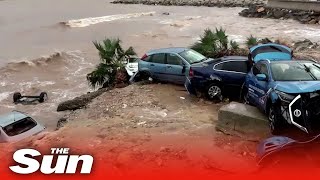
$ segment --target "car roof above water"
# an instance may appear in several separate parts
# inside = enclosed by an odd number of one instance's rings
[[[172,47],[170,48],[164,48],[151,50],[146,53],[148,54],[163,53],[180,53],[187,50],[191,50],[189,48],[179,47]]]
[[[2,115],[0,115],[0,126],[3,127],[4,127],[17,121],[23,119],[27,117],[30,117],[20,112],[16,111],[12,111],[12,112]]]

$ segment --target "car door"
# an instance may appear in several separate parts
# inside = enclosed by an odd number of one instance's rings
[[[259,71],[259,74],[265,74],[267,78],[267,81],[260,81],[255,77],[257,92],[256,91],[257,97],[256,102],[259,108],[263,109],[264,105],[265,104],[267,99],[266,98],[266,94],[268,90],[268,85],[269,73],[268,67],[265,63],[261,63]]]
[[[166,80],[166,72],[165,55],[166,57],[165,53],[159,53],[151,55],[151,57],[149,65],[149,69],[151,70],[153,77],[159,80],[167,81]]]
[[[214,66],[215,71],[216,71],[224,84],[225,87],[230,89],[237,88],[241,87],[244,82],[246,75],[248,71],[248,61],[242,60],[227,60],[229,61],[224,61]]]
[[[183,65],[184,64],[182,59],[177,55],[173,53],[167,53],[166,56],[166,72],[167,80],[171,82],[179,84],[183,84],[185,81],[185,74],[184,70]]]
[[[266,78],[269,79],[269,72],[268,68],[266,64],[261,62],[257,62],[253,67],[252,71],[252,75],[250,79],[249,88],[249,94],[250,102],[252,102],[260,108],[263,108],[263,106],[266,100],[265,96],[267,92],[267,81],[260,81],[257,79],[257,75],[260,74],[264,74],[268,77]]]

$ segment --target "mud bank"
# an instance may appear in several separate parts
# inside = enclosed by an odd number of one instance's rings
[[[250,6],[249,8],[245,9],[239,13],[239,15],[245,17],[258,18],[262,18],[283,19],[291,19],[296,20],[304,24],[319,24],[320,18],[320,12],[312,11],[293,10],[289,9],[273,8],[262,6]]]
[[[116,0],[111,2],[111,3],[118,4],[138,4],[153,5],[174,6],[198,6],[217,7],[247,7],[253,5],[261,5],[266,4],[266,0],[216,0]]]
[[[74,151],[93,154],[96,160],[106,160],[113,170],[122,173],[126,170],[136,170],[145,165],[156,170],[164,168],[174,168],[177,162],[187,168],[198,168],[202,170],[227,174],[252,170],[254,166],[255,149],[256,143],[244,140],[237,137],[227,136],[215,130],[218,109],[225,103],[217,104],[189,96],[184,87],[166,84],[135,84],[119,89],[113,89],[102,94],[91,102],[85,109],[81,109],[71,112],[68,117],[68,123],[57,131],[51,132],[40,138],[36,137],[19,143],[14,149],[18,147],[30,147],[46,151],[51,147],[62,147],[66,145]],[[7,152],[0,152],[0,160],[2,155]]]

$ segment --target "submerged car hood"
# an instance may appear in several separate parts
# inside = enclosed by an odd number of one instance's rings
[[[308,93],[320,90],[320,81],[282,81],[276,83],[275,89],[286,93]]]

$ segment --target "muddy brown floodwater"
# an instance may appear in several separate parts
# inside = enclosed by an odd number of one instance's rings
[[[98,62],[97,54],[92,44],[92,40],[101,40],[106,37],[120,37],[125,46],[133,45],[140,56],[149,49],[172,46],[187,46],[196,41],[202,31],[206,28],[224,27],[232,39],[242,42],[251,34],[260,37],[280,38],[292,40],[311,39],[316,42],[320,41],[319,25],[304,25],[292,20],[259,19],[239,17],[238,14],[243,8],[188,7],[173,7],[111,4],[107,1],[95,0],[31,0],[27,1],[19,0],[5,0],[0,2],[0,79],[0,114],[16,109],[27,112],[36,117],[50,129],[54,129],[57,119],[63,115],[55,112],[58,103],[91,90],[85,80],[85,76]],[[17,91],[32,95],[47,90],[50,99],[47,103],[35,106],[12,105],[12,93]],[[54,56],[55,52],[60,52],[59,56]],[[162,15],[167,11],[170,15]]]

